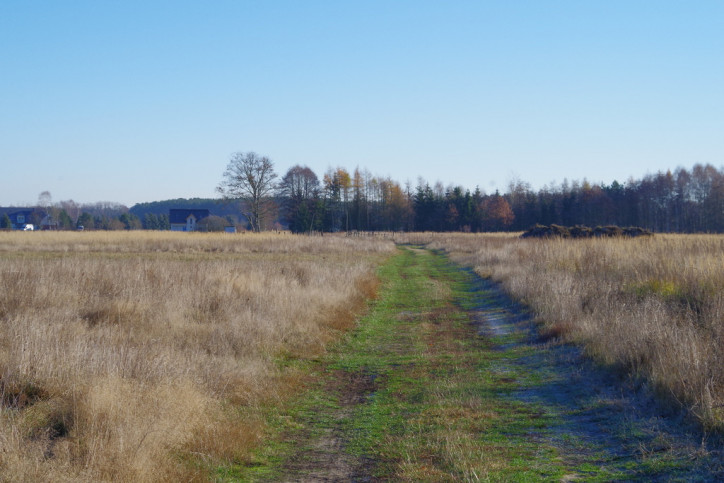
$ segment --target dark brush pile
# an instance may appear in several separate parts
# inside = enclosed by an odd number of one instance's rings
[[[654,236],[650,230],[639,227],[629,227],[623,228],[616,226],[598,226],[594,228],[578,225],[567,227],[553,224],[549,226],[537,224],[521,235],[521,238],[547,238],[551,237],[570,238],[618,237],[629,237]]]

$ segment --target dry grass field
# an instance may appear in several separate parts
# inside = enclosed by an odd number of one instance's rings
[[[652,238],[567,240],[555,239],[520,239],[514,234],[480,235],[455,234],[451,235],[416,235],[416,241],[431,242],[430,247],[447,250],[454,260],[473,267],[480,274],[501,282],[510,294],[526,303],[535,313],[541,324],[543,337],[568,341],[583,345],[587,353],[596,359],[645,380],[672,407],[682,406],[688,408],[707,430],[724,431],[724,237],[712,235],[657,235]]]
[[[33,233],[2,232],[0,240],[0,479],[11,481],[109,480],[142,481],[206,479],[210,468],[228,461],[245,461],[261,434],[259,408],[294,391],[304,377],[297,369],[279,367],[280,356],[313,357],[325,349],[323,345],[353,323],[354,316],[376,291],[375,266],[394,249],[391,242],[328,236],[315,238],[286,235],[245,235],[131,232]]]

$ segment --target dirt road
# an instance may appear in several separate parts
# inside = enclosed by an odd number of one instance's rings
[[[486,480],[613,481],[647,480],[715,481],[724,479],[722,443],[709,439],[681,415],[662,412],[645,388],[592,365],[577,348],[539,338],[525,308],[508,299],[495,284],[449,262],[444,256],[424,250],[405,249],[379,272],[383,282],[381,293],[357,328],[315,368],[314,382],[287,415],[282,415],[281,444],[271,451],[277,456],[259,479],[291,481],[471,481]]]

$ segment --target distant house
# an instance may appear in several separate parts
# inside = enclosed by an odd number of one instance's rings
[[[210,211],[207,209],[169,209],[169,219],[171,231],[196,231],[198,222],[210,215]]]
[[[34,210],[22,210],[8,214],[12,224],[12,228],[16,230],[24,230],[27,225],[33,225],[33,216]]]

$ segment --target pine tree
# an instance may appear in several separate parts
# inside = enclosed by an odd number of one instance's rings
[[[12,227],[12,222],[7,213],[5,213],[0,219],[0,229],[11,229]]]
[[[155,214],[151,213],[145,213],[143,221],[143,228],[147,230],[159,230],[159,219]]]

